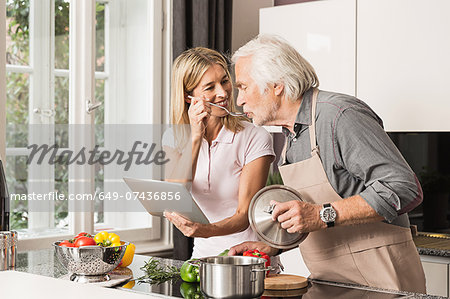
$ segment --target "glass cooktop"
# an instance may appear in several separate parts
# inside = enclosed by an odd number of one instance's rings
[[[265,299],[278,298],[292,298],[315,299],[327,299],[331,298],[336,299],[359,299],[363,298],[378,299],[411,298],[415,298],[410,295],[402,294],[393,294],[388,291],[367,289],[363,287],[345,286],[335,283],[319,281],[310,281],[308,288],[294,290],[282,291],[272,291],[266,290],[261,298]],[[163,297],[182,298],[203,298],[201,293],[199,284],[189,283],[184,282],[180,279],[173,280],[160,284],[141,283],[137,282],[128,286],[132,291],[156,295]],[[135,256],[135,259],[129,267],[133,272],[133,277],[138,277],[144,274],[137,265],[143,265],[145,261],[149,261],[150,257],[140,256]],[[180,267],[183,262],[181,261],[166,259],[160,259],[165,264]]]

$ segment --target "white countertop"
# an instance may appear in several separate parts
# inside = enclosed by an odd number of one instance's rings
[[[40,275],[14,271],[0,271],[0,297],[5,298],[26,299],[30,298],[37,299],[45,299],[52,298],[59,299],[64,298],[68,299],[93,298],[99,299],[104,298],[138,299],[161,298],[147,294],[143,294],[132,292],[126,292],[121,290],[102,287],[86,284],[76,283],[66,280],[42,276]]]

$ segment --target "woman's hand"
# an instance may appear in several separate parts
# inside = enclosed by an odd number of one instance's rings
[[[190,220],[174,212],[164,212],[164,217],[170,221],[173,224],[187,237],[202,237],[202,234],[200,234],[204,231],[201,229],[202,225],[202,224],[190,221]]]
[[[206,124],[211,114],[211,107],[205,103],[205,100],[196,98],[192,98],[190,106],[188,112],[190,123],[192,131],[192,136],[195,138],[201,138],[204,134],[206,128]]]

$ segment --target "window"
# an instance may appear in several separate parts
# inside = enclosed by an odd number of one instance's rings
[[[84,146],[93,143],[101,150],[105,145],[108,127],[120,124],[148,124],[161,122],[162,59],[162,39],[163,1],[131,0],[74,1],[62,0],[6,0],[6,95],[6,172],[10,194],[62,194],[67,198],[70,194],[102,192],[108,190],[108,173],[116,171],[113,165],[85,165],[81,167],[71,164],[27,163],[31,144],[58,145],[58,156],[71,145]],[[49,247],[51,241],[82,231],[116,230],[123,239],[138,242],[152,241],[167,243],[167,223],[144,212],[105,213],[106,203],[97,198],[90,209],[81,213],[73,212],[68,201],[11,201],[11,228],[19,230],[23,249],[30,248]],[[95,125],[95,130],[86,130],[87,134],[72,134],[74,126],[77,131]],[[89,28],[88,23],[95,24],[95,43]],[[50,242],[42,242],[43,237]],[[86,112],[91,106],[92,112]]]

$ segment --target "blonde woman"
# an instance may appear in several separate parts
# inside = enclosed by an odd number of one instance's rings
[[[185,51],[175,60],[172,71],[171,122],[176,125],[189,125],[191,142],[190,148],[192,173],[191,193],[199,206],[210,221],[207,225],[193,222],[176,213],[166,213],[165,217],[175,225],[185,236],[194,237],[193,257],[217,255],[224,250],[243,241],[257,240],[256,235],[249,226],[248,215],[249,204],[254,194],[265,186],[270,164],[274,158],[274,154],[271,137],[265,129],[255,126],[242,117],[231,116],[223,109],[209,104],[214,103],[232,111],[236,111],[232,93],[233,89],[226,59],[214,50],[199,47]],[[176,149],[165,146],[165,150],[172,156],[181,156],[183,153]]]

